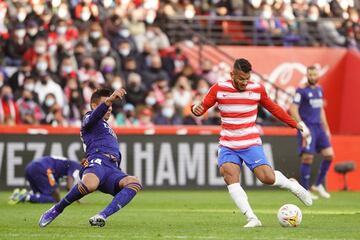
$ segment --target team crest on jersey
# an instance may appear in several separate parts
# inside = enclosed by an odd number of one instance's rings
[[[308,97],[312,97],[314,95],[311,93],[312,92],[308,93]]]

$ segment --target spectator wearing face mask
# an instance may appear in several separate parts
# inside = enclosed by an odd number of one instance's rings
[[[115,63],[115,68],[113,69],[115,74],[120,74],[121,70],[121,61],[118,54],[116,52],[111,46],[109,40],[104,37],[103,37],[99,39],[96,50],[93,55],[97,68],[100,68],[100,65],[103,59],[107,57],[114,59]]]
[[[59,66],[57,73],[60,79],[60,83],[61,87],[64,87],[67,82],[69,78],[73,78],[77,79],[77,66],[76,61],[73,56],[68,55],[64,57],[60,63]]]
[[[51,93],[50,93],[45,96],[45,98],[42,107],[45,113],[45,117],[42,122],[44,124],[48,124],[54,126],[65,126],[68,124],[67,123],[63,115],[62,109],[58,103],[57,102],[55,95]]]
[[[153,84],[154,83],[159,79],[163,79],[169,81],[169,77],[165,70],[162,69],[162,62],[160,57],[158,54],[154,54],[150,56],[150,67],[144,71],[142,73],[142,78],[144,83],[149,90]]]
[[[104,77],[106,83],[109,83],[114,77],[120,71],[117,71],[116,66],[116,61],[111,57],[106,57],[101,60],[101,62],[99,68],[100,71]]]
[[[0,124],[5,125],[12,126],[21,123],[21,119],[18,106],[14,100],[13,92],[12,91],[11,87],[7,85],[3,85],[0,90]]]
[[[26,52],[29,46],[26,44],[25,39],[26,32],[25,25],[21,23],[15,26],[14,30],[11,34],[10,38],[6,41],[4,52],[5,52],[5,64],[9,66],[20,66],[24,53]]]
[[[50,57],[48,53],[48,46],[47,41],[45,38],[41,37],[37,38],[36,39],[33,46],[34,47],[29,48],[24,54],[23,56],[23,60],[29,62],[32,67],[33,67],[37,64],[39,56],[40,57],[45,57],[47,62],[49,63],[50,61]]]
[[[35,41],[37,37],[42,36],[44,36],[45,32],[40,30],[37,22],[33,20],[31,20],[26,23],[26,35],[25,40],[29,47],[31,47],[33,46]]]
[[[24,61],[22,61],[21,65],[18,69],[10,78],[8,82],[14,92],[22,86],[23,86],[24,80],[26,77],[30,77],[31,75],[31,66],[28,62]]]
[[[165,103],[165,104],[161,106],[160,111],[155,115],[154,120],[155,125],[182,125],[182,119],[176,112],[173,104],[167,103]]]
[[[64,88],[64,92],[66,97],[66,102],[68,103],[69,107],[69,111],[67,115],[67,120],[71,125],[80,126],[81,122],[81,120],[84,114],[83,110],[85,110],[86,109],[84,100],[81,89],[80,84],[76,77],[69,76],[67,80],[66,84]]]
[[[89,36],[88,41],[90,44],[92,48],[92,49],[96,49],[97,46],[100,39],[104,37],[104,34],[101,26],[99,22],[92,22],[89,28]]]
[[[134,105],[128,103],[124,105],[123,110],[122,112],[117,114],[116,117],[116,125],[119,126],[128,126],[126,127],[138,126],[138,120],[135,115],[135,109]]]
[[[191,102],[193,97],[192,92],[191,86],[188,79],[184,76],[179,76],[173,89],[172,88],[172,93],[174,101],[175,108],[180,112],[183,112],[185,107]]]
[[[125,40],[123,41],[119,41],[117,44],[117,51],[120,61],[122,65],[121,64],[121,69],[124,69],[124,64],[126,59],[129,58],[136,58],[137,54],[135,49],[133,48],[132,47],[129,41]]]
[[[98,84],[104,84],[105,82],[105,80],[101,72],[96,70],[95,62],[93,58],[89,56],[87,56],[83,58],[81,66],[78,72],[79,79],[81,83],[90,81],[95,83]]]
[[[23,124],[31,124],[36,125],[40,123],[41,121],[45,116],[40,106],[34,101],[33,96],[33,92],[25,89],[22,92],[22,96],[16,102],[19,107],[20,110],[21,120]]]
[[[35,91],[38,95],[40,104],[44,104],[45,98],[50,93],[54,95],[56,99],[56,102],[61,106],[65,106],[65,102],[64,95],[63,91],[60,85],[54,81],[53,77],[49,74],[46,74],[46,69],[41,65],[46,65],[46,61],[42,61],[40,58],[38,65],[37,63],[37,68],[42,67],[41,71],[45,71],[44,73],[42,72],[38,75],[36,84],[35,85]]]
[[[74,11],[75,23],[76,27],[80,30],[87,29],[91,23],[92,22],[98,18],[99,13],[97,5],[90,0],[84,0],[86,1],[81,1],[75,6]]]
[[[145,39],[151,46],[151,47],[157,51],[170,47],[170,42],[167,36],[158,26],[154,25],[148,25],[146,29],[145,35]]]
[[[128,81],[126,85],[126,89],[127,93],[125,97],[126,102],[130,103],[136,106],[144,103],[147,92],[145,87],[142,82],[141,76],[139,74],[135,73],[130,73],[129,76]]]
[[[127,82],[130,74],[133,73],[139,73],[137,65],[136,59],[132,57],[129,57],[125,59],[124,68],[122,72],[122,76],[123,76],[126,82]]]

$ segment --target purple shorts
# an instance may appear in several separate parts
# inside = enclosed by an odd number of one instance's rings
[[[80,179],[85,174],[89,173],[93,173],[98,177],[100,181],[99,185],[98,190],[104,193],[110,194],[114,196],[121,190],[119,186],[119,181],[128,176],[129,175],[125,173],[117,167],[116,162],[114,162],[105,157],[96,157],[96,158],[89,160],[89,164],[87,167],[83,167],[80,171]]]
[[[312,140],[311,140],[310,144],[306,144],[308,145],[304,147],[302,145],[302,136],[299,130],[297,136],[298,140],[298,150],[300,155],[304,153],[308,153],[313,154],[319,153],[321,150],[332,146],[327,135],[323,128],[320,124],[307,124],[308,129],[309,128],[311,135]]]
[[[30,187],[34,193],[39,193],[47,195],[52,195],[52,194],[57,187],[57,184],[54,179],[52,173],[47,170],[40,162],[30,162],[26,167],[25,172],[25,176],[30,185]]]

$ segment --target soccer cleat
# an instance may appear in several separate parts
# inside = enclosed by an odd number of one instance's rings
[[[248,228],[261,227],[262,225],[259,219],[255,218],[250,218],[252,219],[249,219],[247,224],[243,226],[245,227],[243,228]]]
[[[22,189],[21,192],[19,188],[16,188],[13,192],[9,199],[8,204],[13,205],[14,205],[20,202],[24,202],[25,201],[28,194],[27,190],[26,189]]]
[[[40,227],[45,227],[49,224],[60,214],[55,208],[55,205],[48,210],[40,217],[39,224]]]
[[[292,188],[291,187],[291,192],[297,197],[307,206],[311,206],[312,204],[312,198],[310,193],[304,188],[294,179],[288,179],[294,184]]]
[[[93,226],[104,227],[106,222],[106,218],[99,214],[98,214],[94,216],[89,219],[89,222],[91,226]]]
[[[311,188],[311,191],[316,192],[320,197],[328,199],[330,198],[330,194],[327,192],[322,184],[321,184],[317,186],[313,185]]]

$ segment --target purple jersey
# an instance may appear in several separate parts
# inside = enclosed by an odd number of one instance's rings
[[[61,157],[53,156],[46,156],[33,160],[33,163],[40,163],[40,164],[43,168],[47,170],[50,169],[57,183],[60,178],[67,176],[72,176],[73,174],[76,170],[80,170],[81,166],[78,162]]]
[[[76,170],[80,170],[81,166],[78,162],[59,157],[45,156],[34,160],[27,165],[25,170],[25,174],[26,178],[30,184],[31,189],[34,193],[38,193],[50,195],[53,193],[61,177],[69,176],[73,176],[73,174]]]
[[[295,97],[294,98],[293,103],[299,105],[299,113],[301,118],[306,125],[311,124],[321,124],[320,113],[321,115],[321,110],[323,106],[323,95],[322,88],[318,86],[317,85],[314,89],[308,86],[304,88],[298,88],[296,91]]]
[[[120,158],[119,146],[116,135],[109,125],[103,118],[107,111],[109,107],[104,103],[102,103],[94,110],[87,113],[84,117],[82,124],[80,133],[84,146],[84,150],[88,159],[93,159],[97,156],[105,154],[109,154],[116,157],[117,161],[120,161],[121,157]]]

